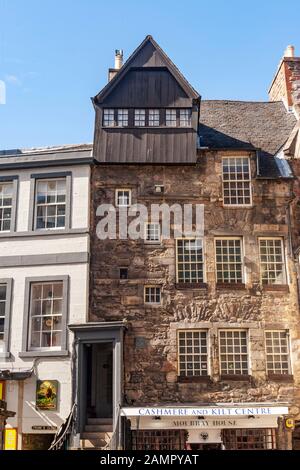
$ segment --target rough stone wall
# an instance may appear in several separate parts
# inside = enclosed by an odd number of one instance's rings
[[[92,215],[91,292],[90,321],[109,321],[126,319],[129,325],[125,335],[124,358],[125,369],[124,391],[129,404],[184,403],[287,401],[300,406],[300,336],[296,273],[289,249],[289,234],[287,222],[287,203],[291,197],[291,183],[287,181],[253,180],[253,208],[223,209],[222,201],[221,158],[225,153],[208,152],[199,157],[199,163],[195,166],[97,166],[93,168],[92,183],[93,204]],[[98,205],[105,202],[114,204],[115,188],[131,187],[133,203],[203,203],[205,207],[205,267],[207,288],[176,288],[175,239],[165,240],[160,246],[147,245],[141,240],[98,240],[96,236],[96,223],[100,220],[95,214]],[[180,382],[177,375],[177,360],[176,331],[183,328],[204,328],[209,330],[211,367],[211,381],[184,383]],[[249,330],[251,375],[248,381],[220,381],[217,334],[219,328],[229,327]],[[245,253],[246,284],[244,289],[225,288],[217,289],[216,284],[214,236],[243,236]],[[258,236],[283,236],[285,245],[289,285],[289,292],[268,291],[261,288],[259,280]],[[264,329],[290,329],[291,353],[294,381],[288,382],[267,380],[265,369]],[[162,289],[162,306],[144,306],[144,284],[159,285]],[[119,280],[119,267],[129,267],[129,280]],[[153,193],[154,184],[164,184],[165,194],[157,196]],[[255,176],[255,156],[251,155],[252,173]]]
[[[286,107],[292,106],[291,97],[288,95],[286,79],[286,63],[282,60],[279,67],[269,91],[269,97],[270,101],[279,101],[283,100]]]

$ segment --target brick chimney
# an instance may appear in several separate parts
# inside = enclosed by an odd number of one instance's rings
[[[283,101],[287,109],[293,110],[295,113],[297,118],[300,119],[300,57],[295,57],[294,52],[294,46],[289,45],[286,49],[278,67],[277,71],[268,92],[270,101]]]
[[[122,66],[123,64],[123,50],[115,50],[115,67],[113,68],[109,68],[108,75],[108,79],[109,81],[115,76]]]

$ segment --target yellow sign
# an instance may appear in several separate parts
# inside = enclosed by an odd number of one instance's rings
[[[294,427],[294,420],[290,418],[286,418],[288,419],[285,419],[285,427],[289,429],[293,429]]]
[[[0,382],[0,400],[3,400],[4,398],[4,382]]]
[[[17,450],[17,429],[15,428],[8,428],[4,430],[4,450]]]

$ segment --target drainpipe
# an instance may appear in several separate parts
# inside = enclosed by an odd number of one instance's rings
[[[288,253],[292,260],[295,268],[297,279],[297,285],[298,303],[300,306],[300,273],[299,259],[299,255],[298,251],[296,256],[293,251],[292,235],[291,214],[291,208],[292,204],[295,200],[295,194],[294,196],[291,191],[291,193],[291,198],[287,203],[286,209],[286,213],[288,229]]]

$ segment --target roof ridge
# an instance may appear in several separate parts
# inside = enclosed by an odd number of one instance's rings
[[[271,104],[284,103],[280,100],[276,101],[265,101],[243,100],[239,100],[221,99],[201,99],[201,103],[206,102],[220,102],[225,103],[223,102],[238,103],[257,104]]]

